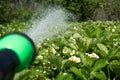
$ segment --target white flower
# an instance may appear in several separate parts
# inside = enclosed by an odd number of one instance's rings
[[[59,47],[57,46],[55,46],[55,49],[59,49]]]
[[[46,52],[42,54],[45,56],[47,56],[49,54]]]
[[[79,52],[76,52],[77,55]]]
[[[116,46],[118,45],[118,44],[117,42],[112,45]]]
[[[37,59],[41,59],[39,60],[43,59],[43,56],[39,55],[38,57],[37,55]]]
[[[52,44],[53,47],[55,47],[55,44]]]
[[[45,50],[45,52],[48,52],[48,50]]]
[[[63,75],[66,75],[68,73],[63,73]]]
[[[74,55],[75,54],[75,50],[72,50],[72,52],[70,52],[70,55]]]
[[[43,64],[44,65],[46,65],[45,61]]]
[[[115,32],[115,29],[113,27],[112,32]]]
[[[38,69],[35,71],[40,71]]]
[[[57,54],[57,56],[60,56],[60,54]]]
[[[62,52],[65,53],[69,52],[68,51],[68,50],[64,48]]]
[[[99,59],[99,56],[97,54],[93,53],[92,54],[86,53],[86,55],[87,55],[91,58],[95,58]]]
[[[54,44],[50,45],[56,49],[59,49],[59,47]]]
[[[74,30],[79,30],[75,27],[73,27]]]
[[[49,61],[46,63],[50,64],[52,62]]]
[[[36,75],[37,79],[39,76],[40,75]]]
[[[113,39],[113,41],[117,41],[117,39]]]
[[[46,73],[46,71],[43,71],[43,73]]]
[[[45,39],[48,40],[49,40],[49,38]]]
[[[81,62],[80,61],[80,58],[77,58],[76,56],[72,56],[68,59],[77,63]]]
[[[70,40],[75,41],[77,41],[72,37],[70,37]]]
[[[51,52],[55,54],[56,52],[56,51],[52,46],[50,49],[50,53]]]
[[[33,28],[34,26],[35,25],[30,26]]]
[[[53,70],[57,70],[57,67],[53,66],[55,67],[52,67]]]
[[[115,26],[112,28],[116,29],[118,27]]]

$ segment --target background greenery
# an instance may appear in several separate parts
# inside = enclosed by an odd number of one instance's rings
[[[15,31],[23,31],[26,25],[31,25],[30,19],[33,18],[31,17],[37,18],[39,14],[43,14],[44,10],[51,6],[54,7],[58,6],[64,8],[64,10],[68,11],[69,13],[74,14],[74,17],[69,16],[71,22],[67,24],[69,27],[64,33],[57,36],[54,36],[49,39],[47,39],[43,42],[36,45],[37,51],[38,54],[33,63],[33,64],[26,69],[20,73],[16,74],[15,79],[16,80],[114,80],[119,80],[120,76],[120,30],[119,32],[120,26],[120,0],[1,0],[0,3],[0,36],[1,36],[7,33]]]
[[[25,21],[31,18],[31,16],[35,11],[39,6],[39,12],[40,10],[39,14],[42,13],[43,9],[44,6],[44,10],[46,7],[52,6],[54,7],[57,6],[62,7],[66,10],[73,14],[74,14],[75,19],[78,21],[93,20],[119,20],[120,18],[120,0],[8,0],[10,1],[6,0],[1,0],[0,3],[0,22],[1,24],[10,22],[14,20],[21,21]],[[72,16],[71,19],[72,21]]]

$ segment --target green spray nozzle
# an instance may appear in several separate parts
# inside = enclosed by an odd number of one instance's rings
[[[17,66],[15,71],[18,72],[22,70],[28,66],[32,61],[36,54],[35,53],[35,46],[32,40],[32,39],[29,38],[26,34],[18,32],[13,32],[15,33],[11,33],[4,35],[5,36],[1,37],[0,42],[0,52],[2,50],[6,50],[4,49],[9,50],[10,50],[15,53],[15,54],[17,57],[19,61],[17,62],[19,62],[18,66]]]

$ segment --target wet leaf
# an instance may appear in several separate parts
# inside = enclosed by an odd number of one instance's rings
[[[97,46],[100,50],[105,52],[105,54],[108,54],[108,50],[106,46],[102,44],[98,43]]]

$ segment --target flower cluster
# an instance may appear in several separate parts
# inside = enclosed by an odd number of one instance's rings
[[[88,53],[84,53],[91,58],[95,58],[99,59],[99,56],[98,55],[94,53],[90,54]]]
[[[115,31],[117,27],[115,25],[112,29],[112,32],[116,32]]]
[[[51,51],[54,55],[56,52],[56,51],[54,47],[50,47],[50,53]]]
[[[64,48],[62,52],[65,54],[69,51],[68,50]]]
[[[40,60],[44,59],[43,58],[43,56],[42,55],[38,55],[36,58]]]
[[[72,50],[70,53],[70,55],[74,55],[75,54],[75,50]]]
[[[102,80],[103,79],[106,80],[108,76],[107,77],[108,74],[113,75],[110,73],[106,72],[104,72],[108,70],[108,67],[105,66],[110,66],[110,68],[114,70],[115,71],[119,71],[119,67],[113,65],[119,65],[119,63],[118,58],[119,58],[118,54],[113,54],[115,53],[119,53],[118,51],[120,42],[119,35],[119,26],[116,24],[107,22],[107,24],[102,22],[91,22],[87,23],[87,22],[84,23],[84,22],[77,25],[79,26],[73,26],[64,33],[57,36],[53,36],[53,39],[49,38],[49,40],[45,40],[44,42],[37,44],[38,55],[35,59],[35,65],[32,65],[33,71],[34,73],[31,75],[37,75],[37,79],[39,79],[43,78],[42,80],[50,79],[51,80],[51,78],[55,80],[60,78],[61,79],[65,80],[70,79],[72,80],[81,79],[87,80],[100,79],[101,77],[98,76],[102,76]],[[108,58],[108,57],[113,59],[113,57],[116,60],[111,60],[111,62]],[[117,55],[118,56],[117,61],[116,59]],[[93,75],[95,74],[100,74],[98,75]],[[118,69],[116,70],[113,69]],[[57,71],[57,76],[56,74]],[[79,74],[81,75],[76,75]],[[99,52],[99,56],[98,54]],[[109,64],[108,63],[109,60]],[[103,70],[104,67],[104,71]]]
[[[75,56],[72,56],[68,59],[74,62],[79,63],[81,61],[80,58],[79,58]]]

